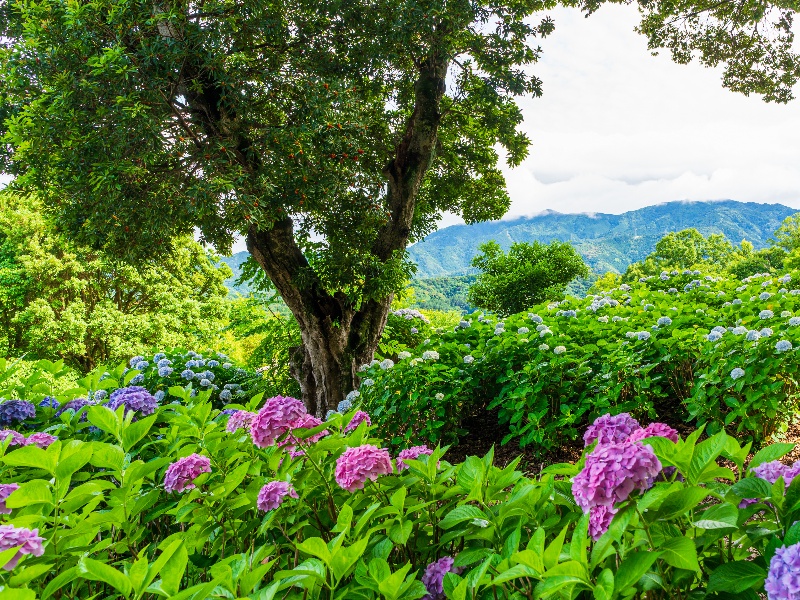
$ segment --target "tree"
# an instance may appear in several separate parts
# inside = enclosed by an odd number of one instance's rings
[[[480,253],[473,258],[472,266],[480,270],[475,282],[469,289],[469,299],[474,305],[504,316],[523,311],[542,302],[563,299],[567,285],[577,277],[587,277],[590,271],[580,256],[569,243],[554,241],[547,245],[535,241],[531,243],[513,243],[507,255],[496,242],[490,241],[479,246]]]
[[[357,384],[357,367],[373,357],[393,294],[410,275],[404,247],[431,230],[442,211],[457,213],[469,222],[501,217],[509,205],[496,149],[501,146],[509,165],[517,165],[526,155],[529,140],[517,129],[522,117],[514,96],[541,93],[540,81],[526,69],[540,54],[532,42],[554,29],[549,17],[533,24],[530,17],[556,4],[548,0],[453,0],[349,0],[276,2],[213,0],[201,4],[136,0],[78,3],[44,0],[34,3],[5,3],[1,9],[0,115],[5,115],[5,169],[17,175],[16,186],[39,190],[60,226],[74,239],[136,261],[166,251],[171,239],[199,229],[204,239],[223,252],[237,233],[246,234],[250,253],[276,287],[300,325],[302,343],[291,360],[309,411],[321,416]],[[679,8],[692,14],[695,5]]]
[[[214,339],[225,323],[227,314],[225,278],[231,274],[226,266],[218,267],[199,244],[186,237],[176,240],[172,251],[161,257],[158,265],[132,265],[65,239],[43,215],[41,203],[34,197],[22,197],[0,192],[0,356],[28,354],[34,358],[60,359],[85,372],[100,363],[123,360],[134,354],[160,347],[206,345]]]

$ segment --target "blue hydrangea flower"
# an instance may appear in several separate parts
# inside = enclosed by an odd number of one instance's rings
[[[731,371],[730,376],[733,380],[737,380],[745,375],[745,371],[739,367],[735,368]]]
[[[793,317],[789,319],[788,324],[793,327],[800,326],[800,317]]]
[[[202,378],[200,381],[200,386],[207,387],[211,385],[211,382],[206,378]]]
[[[187,369],[183,371],[182,370],[181,377],[184,379],[188,381],[193,379],[195,377],[195,373],[191,370]]]
[[[206,363],[209,368],[213,368],[219,366],[220,363],[218,361],[214,360],[210,360]]]
[[[328,410],[326,414],[325,419],[327,421],[331,419],[335,414],[338,414],[337,411],[332,410]]]
[[[362,381],[361,385],[364,387],[371,387],[375,383],[373,379],[369,378],[367,378]]]
[[[159,402],[160,402],[164,399],[165,395],[165,391],[163,390],[159,390],[154,394],[154,398]]]
[[[768,337],[772,335],[773,334],[773,330],[771,328],[767,327],[768,328],[763,328],[760,332],[761,337]]]
[[[723,334],[719,334],[721,333],[715,331],[711,331],[706,337],[707,340],[711,342],[715,342],[721,339]]]
[[[173,369],[169,366],[165,366],[158,369],[158,375],[163,378],[168,377],[173,373]]]
[[[786,340],[781,340],[777,342],[775,347],[776,351],[780,353],[788,351],[792,349],[792,345],[790,341]]]
[[[130,385],[138,385],[144,382],[144,376],[143,374],[139,374],[135,376],[130,380]]]
[[[204,359],[200,358],[200,359],[195,360],[195,366],[202,367],[203,367],[206,365],[206,361]]]
[[[767,292],[763,292],[759,295],[759,299],[763,301],[768,300],[772,295],[771,293]]]
[[[35,417],[36,413],[36,407],[30,402],[22,400],[5,400],[0,405],[0,424],[9,425],[16,422],[20,422]]]
[[[223,401],[228,401],[232,399],[232,394],[230,390],[228,389],[223,389],[220,393],[219,395],[220,399],[225,400]]]
[[[86,398],[76,398],[66,403],[60,407],[55,416],[59,417],[66,411],[71,411],[76,413],[86,406],[93,405],[96,403]],[[87,420],[86,413],[84,412],[80,420],[85,421]]]
[[[745,335],[748,331],[746,327],[740,326],[736,326],[738,327],[733,328],[732,332],[736,335]]]
[[[759,331],[757,330],[751,330],[747,332],[746,336],[746,340],[749,341],[757,341],[759,340],[761,336]]]
[[[158,362],[166,357],[166,354],[162,352],[158,352],[160,353],[156,353],[153,357],[153,361],[157,364]]]
[[[141,371],[147,369],[148,365],[150,364],[146,361],[142,360],[135,364],[134,367],[136,370],[140,370]]]
[[[659,318],[657,322],[657,325],[662,326],[667,326],[671,325],[672,321],[671,317],[664,316],[660,318]]]
[[[223,363],[222,367],[227,370],[233,367],[232,363],[228,362],[224,363]]]
[[[162,358],[156,362],[157,368],[161,368],[172,365],[172,361],[166,358]]]
[[[215,376],[213,372],[207,370],[202,374],[205,379],[207,379],[212,382],[215,380]]]
[[[764,319],[769,319],[773,318],[774,314],[773,311],[769,310],[762,310],[759,314],[759,319],[766,320]]]
[[[739,298],[735,298],[732,302],[733,305],[740,305],[742,304],[742,300]]]
[[[108,391],[104,389],[102,389],[94,391],[92,397],[95,402],[99,402],[106,398],[108,395]]]
[[[137,355],[130,359],[129,364],[130,368],[135,368],[135,365],[144,360],[144,356],[139,356]]]
[[[58,409],[60,406],[60,402],[54,397],[50,396],[46,396],[39,404],[40,407],[47,408]]]
[[[636,333],[636,335],[638,340],[648,340],[651,336],[650,332],[646,331],[640,331]]]
[[[190,360],[185,363],[185,368],[188,369],[194,368],[198,366],[197,362],[194,360]]]

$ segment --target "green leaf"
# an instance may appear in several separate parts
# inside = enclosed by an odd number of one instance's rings
[[[756,453],[748,466],[748,470],[751,470],[764,463],[779,459],[793,450],[796,444],[786,443],[775,443],[763,448]]]
[[[170,555],[158,572],[161,578],[161,583],[160,588],[171,596],[177,594],[180,588],[180,583],[185,571],[188,560],[188,552],[182,539],[170,545]]]
[[[676,568],[690,570],[696,572],[700,570],[695,543],[692,539],[685,537],[676,537],[666,539],[659,547],[661,554],[660,558],[669,565]]]
[[[661,553],[657,552],[638,551],[629,553],[625,559],[620,565],[615,574],[615,592],[619,594],[628,588],[634,586],[650,568]]]
[[[771,485],[766,481],[758,477],[748,477],[741,480],[732,486],[730,490],[732,493],[741,498],[746,498],[750,499],[755,498],[759,499],[771,497]]]
[[[331,554],[329,549],[324,540],[318,537],[313,537],[302,541],[296,546],[300,551],[320,559],[327,565],[330,566],[331,562]]]
[[[6,506],[10,508],[22,508],[30,505],[41,504],[54,505],[54,500],[52,490],[50,484],[43,480],[39,479],[35,479],[24,483],[16,491],[12,492],[6,500]]]
[[[155,414],[146,418],[129,424],[123,429],[121,438],[123,448],[127,453],[147,434],[155,422],[157,415]]]
[[[131,583],[127,576],[114,568],[101,562],[88,558],[84,556],[79,560],[78,567],[80,574],[86,579],[97,581],[101,581],[110,585],[126,597],[129,596],[132,589]]]
[[[761,583],[765,580],[767,573],[763,568],[748,561],[736,561],[723,564],[716,568],[711,574],[709,578],[708,592],[740,592],[750,588]]]
[[[8,466],[27,467],[47,470],[51,475],[55,475],[55,470],[58,463],[58,454],[60,446],[48,452],[34,445],[19,448],[7,454],[2,458],[2,462]],[[56,444],[54,443],[50,448]]]
[[[480,509],[472,505],[463,505],[457,507],[451,511],[439,522],[439,526],[443,529],[449,529],[465,521],[476,519],[488,520],[486,514]]]
[[[725,503],[715,505],[706,510],[693,524],[697,527],[708,530],[713,529],[736,528],[738,525],[738,509],[730,504]]]
[[[672,493],[663,500],[656,514],[658,519],[669,520],[683,515],[690,510],[694,509],[704,499],[708,496],[708,490],[702,487],[696,486],[690,486]]]

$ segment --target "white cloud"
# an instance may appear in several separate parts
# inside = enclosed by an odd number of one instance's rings
[[[607,6],[588,19],[573,10],[555,10],[556,31],[542,42],[543,58],[532,69],[544,82],[543,97],[520,99],[525,121],[523,127],[533,141],[530,155],[520,167],[505,171],[513,206],[506,217],[535,214],[549,208],[563,212],[620,212],[671,200],[708,200],[728,198],[742,201],[779,202],[800,208],[800,146],[792,132],[800,131],[800,100],[788,105],[765,104],[759,97],[745,97],[721,88],[720,71],[696,65],[675,65],[667,55],[652,56],[646,49],[646,40],[632,30],[638,21],[636,9],[626,6]]]

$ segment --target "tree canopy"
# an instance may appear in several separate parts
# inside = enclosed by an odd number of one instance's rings
[[[0,193],[0,356],[19,356],[25,353],[34,358],[63,359],[72,366],[87,370],[102,362],[121,361],[137,353],[159,347],[204,345],[217,336],[227,317],[227,289],[223,283],[231,270],[216,265],[201,246],[188,237],[176,239],[171,251],[162,255],[157,265],[127,263],[64,238],[44,216],[38,198]]]
[[[481,253],[473,258],[472,265],[480,271],[475,282],[469,288],[469,299],[474,305],[504,316],[523,311],[542,302],[563,299],[567,285],[575,278],[588,276],[589,270],[581,257],[569,243],[554,241],[547,245],[535,241],[531,243],[513,243],[506,254],[494,240],[479,246]]]

